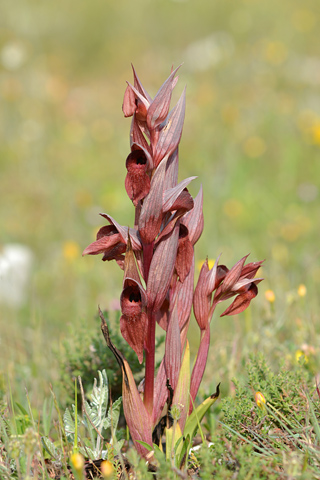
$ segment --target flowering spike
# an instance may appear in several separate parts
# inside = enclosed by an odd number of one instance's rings
[[[244,311],[258,292],[257,285],[262,279],[255,276],[262,262],[252,262],[245,265],[245,256],[229,270],[226,266],[218,264],[219,257],[210,271],[207,259],[201,269],[197,283],[194,290],[194,246],[202,234],[204,224],[202,186],[194,200],[187,188],[194,176],[178,182],[179,145],[183,128],[185,112],[185,88],[176,106],[170,110],[172,91],[178,80],[177,69],[173,69],[153,100],[144,88],[133,66],[134,85],[128,84],[124,95],[123,110],[124,116],[132,116],[130,131],[130,152],[126,160],[127,175],[125,181],[125,188],[135,208],[134,228],[122,226],[107,214],[101,214],[111,224],[100,229],[94,242],[84,250],[84,254],[103,254],[103,260],[115,259],[124,272],[123,286],[120,301],[121,310],[120,329],[123,337],[137,354],[140,364],[145,354],[145,376],[143,385],[138,392],[131,371],[124,357],[111,343],[107,326],[101,312],[102,329],[107,343],[121,367],[123,376],[123,397],[124,411],[131,436],[139,453],[147,458],[148,450],[139,441],[152,445],[152,440],[158,444],[167,426],[167,457],[171,456],[175,436],[191,437],[208,408],[218,397],[219,388],[213,397],[208,399],[187,419],[188,411],[192,412],[192,406],[200,384],[206,365],[210,340],[210,321],[217,304],[234,297],[233,302],[221,315],[232,315]],[[197,322],[200,328],[200,344],[194,367],[190,376],[187,334],[190,321],[192,305]],[[165,353],[155,379],[156,322],[166,331]],[[176,452],[180,456],[185,442],[181,442]],[[163,412],[166,403],[171,416]],[[170,426],[173,417],[176,423]]]

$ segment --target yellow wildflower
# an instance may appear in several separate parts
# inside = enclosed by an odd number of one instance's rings
[[[258,390],[255,394],[255,401],[257,405],[261,410],[265,410],[266,409],[265,404],[266,404],[266,400],[263,394],[259,391]]]
[[[248,138],[245,142],[243,146],[243,149],[246,155],[250,158],[257,158],[264,154],[266,150],[266,146],[265,141],[261,138],[257,136],[253,136]]]
[[[79,453],[75,453],[71,455],[71,462],[74,468],[78,473],[82,472],[84,465],[84,457]]]
[[[208,259],[208,265],[209,269],[212,269],[215,263],[215,260],[213,259]],[[205,263],[205,260],[201,260],[197,262],[197,266],[198,270],[201,270],[202,265]]]
[[[114,473],[114,469],[113,464],[109,461],[106,460],[102,462],[100,467],[103,478],[108,479],[112,478],[112,477]]]
[[[306,286],[304,284],[300,284],[297,291],[299,296],[301,297],[305,297],[307,292]]]
[[[308,363],[308,358],[303,351],[299,349],[295,352],[295,356],[296,362],[299,362],[301,358],[302,361],[303,359],[303,363]]]
[[[63,255],[66,260],[70,262],[80,257],[80,248],[78,244],[76,242],[72,241],[66,241],[63,245]]]
[[[265,291],[265,297],[269,303],[274,303],[275,301],[275,296],[274,292],[270,289]]]

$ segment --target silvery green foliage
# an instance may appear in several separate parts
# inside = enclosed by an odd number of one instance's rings
[[[121,449],[123,441],[117,441],[116,436],[116,431],[119,419],[122,398],[117,399],[108,409],[109,392],[107,375],[105,369],[102,372],[98,371],[99,379],[99,383],[95,378],[91,395],[91,401],[84,401],[84,414],[83,418],[78,417],[78,441],[83,445],[79,450],[84,456],[93,459],[105,458],[108,452],[103,449],[102,437],[106,438],[105,431],[110,429],[110,439],[108,443],[113,445],[114,449],[117,451]],[[67,408],[64,414],[63,419],[65,432],[67,439],[70,443],[74,443],[75,425],[75,407],[72,405],[73,413]],[[84,426],[89,434],[89,438],[84,439],[80,437],[80,423]],[[54,456],[52,452],[47,448],[52,456]]]
[[[61,458],[61,452],[57,450],[53,442],[47,437],[42,436],[41,439],[43,445],[45,449],[50,455],[50,456],[54,458],[54,460],[60,460]]]
[[[108,381],[105,369],[102,372],[98,371],[99,377],[99,385],[97,385],[97,381],[95,378],[90,403],[86,401],[85,404],[86,413],[89,417],[89,421],[101,432],[102,428],[104,427],[103,423],[106,418],[108,402]],[[87,426],[85,418],[83,423]]]
[[[73,416],[71,413],[69,409],[70,408],[66,408],[63,418],[64,428],[67,439],[70,443],[74,443],[75,425],[75,408],[73,404],[72,406],[73,412]],[[78,433],[79,431],[80,423],[78,417]],[[79,441],[79,437],[78,435],[78,439]]]

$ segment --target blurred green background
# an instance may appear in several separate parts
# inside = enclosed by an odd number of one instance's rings
[[[124,119],[121,108],[126,79],[132,81],[131,61],[152,97],[171,71],[171,65],[183,64],[173,100],[177,99],[187,83],[187,104],[185,125],[180,148],[180,179],[193,175],[199,176],[189,189],[194,196],[203,183],[205,228],[197,247],[197,259],[214,258],[222,251],[221,261],[229,267],[249,251],[251,261],[266,258],[260,294],[248,313],[240,316],[213,320],[212,362],[207,374],[208,381],[217,382],[227,372],[230,378],[247,349],[259,349],[280,358],[286,343],[288,355],[301,348],[319,355],[319,293],[320,81],[319,33],[320,5],[318,0],[236,0],[205,0],[198,2],[189,0],[79,1],[1,1],[0,21],[0,193],[0,249],[13,244],[25,245],[33,254],[24,300],[9,303],[2,297],[0,308],[0,372],[5,377],[8,373],[14,391],[21,391],[26,384],[34,399],[56,379],[60,345],[63,338],[70,337],[82,326],[92,327],[98,304],[105,308],[114,307],[121,290],[122,273],[115,264],[101,262],[99,257],[81,258],[81,251],[94,240],[97,229],[104,224],[98,213],[107,211],[122,225],[132,224],[134,210],[124,190],[125,160],[129,150],[130,119]],[[269,303],[263,293],[272,288],[277,299]],[[297,290],[301,283],[307,288],[305,297],[298,296]]]

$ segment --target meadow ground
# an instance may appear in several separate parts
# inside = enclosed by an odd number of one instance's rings
[[[0,392],[6,396],[8,377],[15,400],[25,405],[25,387],[35,409],[41,409],[45,397],[50,397],[49,384],[59,384],[61,377],[59,364],[65,339],[72,343],[79,331],[97,329],[97,304],[106,309],[115,309],[121,289],[122,274],[116,265],[103,263],[96,257],[81,258],[82,251],[93,239],[98,228],[103,225],[98,213],[107,212],[124,225],[132,224],[133,208],[124,191],[125,159],[129,151],[129,121],[124,119],[121,109],[126,80],[132,79],[131,61],[146,87],[153,95],[167,76],[172,65],[183,63],[174,102],[187,83],[187,110],[180,150],[180,178],[198,175],[190,190],[194,196],[203,183],[205,228],[196,250],[199,264],[207,256],[213,260],[222,252],[221,262],[230,266],[249,251],[251,260],[267,259],[261,273],[265,280],[259,287],[259,294],[248,311],[236,317],[214,318],[212,322],[212,344],[201,395],[211,393],[220,380],[222,396],[235,394],[232,377],[247,382],[246,364],[249,354],[262,353],[276,373],[281,360],[292,371],[303,358],[303,369],[313,378],[320,372],[319,317],[320,96],[319,92],[320,60],[316,39],[319,28],[320,10],[317,0],[290,0],[276,1],[242,0],[237,2],[145,1],[39,3],[31,0],[22,4],[2,3],[0,50],[0,143],[0,248],[15,244],[26,246],[33,256],[23,299],[9,302],[1,296],[0,349]],[[195,352],[198,333],[195,327],[190,336],[191,348]],[[16,289],[15,278],[11,277],[11,288]]]

